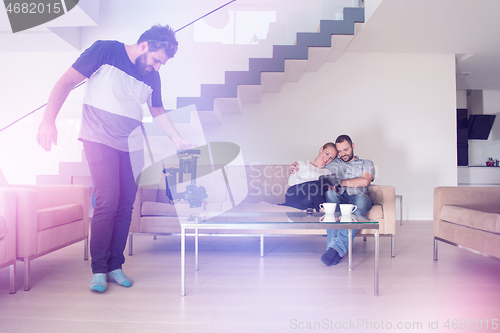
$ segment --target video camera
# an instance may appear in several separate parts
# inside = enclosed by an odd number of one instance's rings
[[[203,186],[196,186],[196,179],[197,163],[198,157],[194,155],[202,154],[200,150],[193,149],[189,150],[178,151],[177,156],[179,159],[179,168],[163,168],[163,173],[165,174],[166,188],[166,194],[172,203],[176,200],[184,199],[190,204],[190,208],[201,207],[203,203],[204,199],[208,197],[206,190]],[[191,184],[186,186],[186,191],[178,193],[177,190],[177,184],[183,182],[184,176],[185,173],[190,174]]]

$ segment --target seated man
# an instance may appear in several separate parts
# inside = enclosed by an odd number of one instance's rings
[[[360,159],[353,153],[354,145],[350,137],[346,135],[340,135],[335,142],[338,153],[338,157],[336,158],[326,166],[332,173],[331,178],[332,185],[330,190],[325,193],[326,202],[332,202],[337,203],[336,211],[339,211],[339,204],[353,204],[357,206],[356,214],[366,216],[368,210],[373,206],[368,192],[368,187],[374,178],[374,166],[372,161],[364,159]],[[347,252],[348,246],[348,230],[338,230],[332,229],[327,231],[327,251],[322,255],[321,260],[324,264],[328,266],[337,264]],[[352,235],[353,239],[358,231],[353,229]]]

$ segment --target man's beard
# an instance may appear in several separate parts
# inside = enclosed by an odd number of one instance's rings
[[[140,74],[144,76],[148,74],[151,71],[152,67],[147,65],[146,63],[147,59],[147,53],[144,53],[136,59],[136,61],[135,65]]]
[[[354,155],[353,151],[351,154],[348,154],[341,156],[341,159],[345,161],[346,162],[348,162],[352,160],[354,156]]]

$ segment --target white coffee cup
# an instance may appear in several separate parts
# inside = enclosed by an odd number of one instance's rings
[[[336,203],[332,203],[326,202],[319,205],[321,211],[325,212],[325,214],[332,215],[335,213],[336,207]]]
[[[357,210],[357,206],[352,204],[341,204],[339,205],[341,213],[341,214],[345,216],[349,216]]]

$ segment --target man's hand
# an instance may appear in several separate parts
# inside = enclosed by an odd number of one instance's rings
[[[188,140],[182,137],[174,126],[170,118],[165,111],[164,107],[155,107],[149,106],[149,109],[154,121],[160,128],[172,141],[176,147],[177,151],[190,149],[199,145]]]
[[[289,167],[289,175],[297,173],[299,171],[298,164],[299,163],[295,162]]]
[[[74,87],[86,79],[84,75],[80,73],[71,66],[59,79],[56,83],[50,94],[44,115],[37,134],[37,143],[46,151],[50,151],[52,143],[57,144],[57,135],[58,137],[57,129],[55,124],[56,118],[63,104]]]
[[[37,143],[42,146],[43,149],[48,152],[51,151],[51,147],[52,143],[57,146],[57,138],[58,134],[56,126],[54,122],[43,120],[39,126],[37,136]]]
[[[180,140],[174,142],[175,145],[177,149],[177,151],[187,150],[195,147],[198,146],[197,144],[192,142],[192,141],[182,138],[178,139]]]

